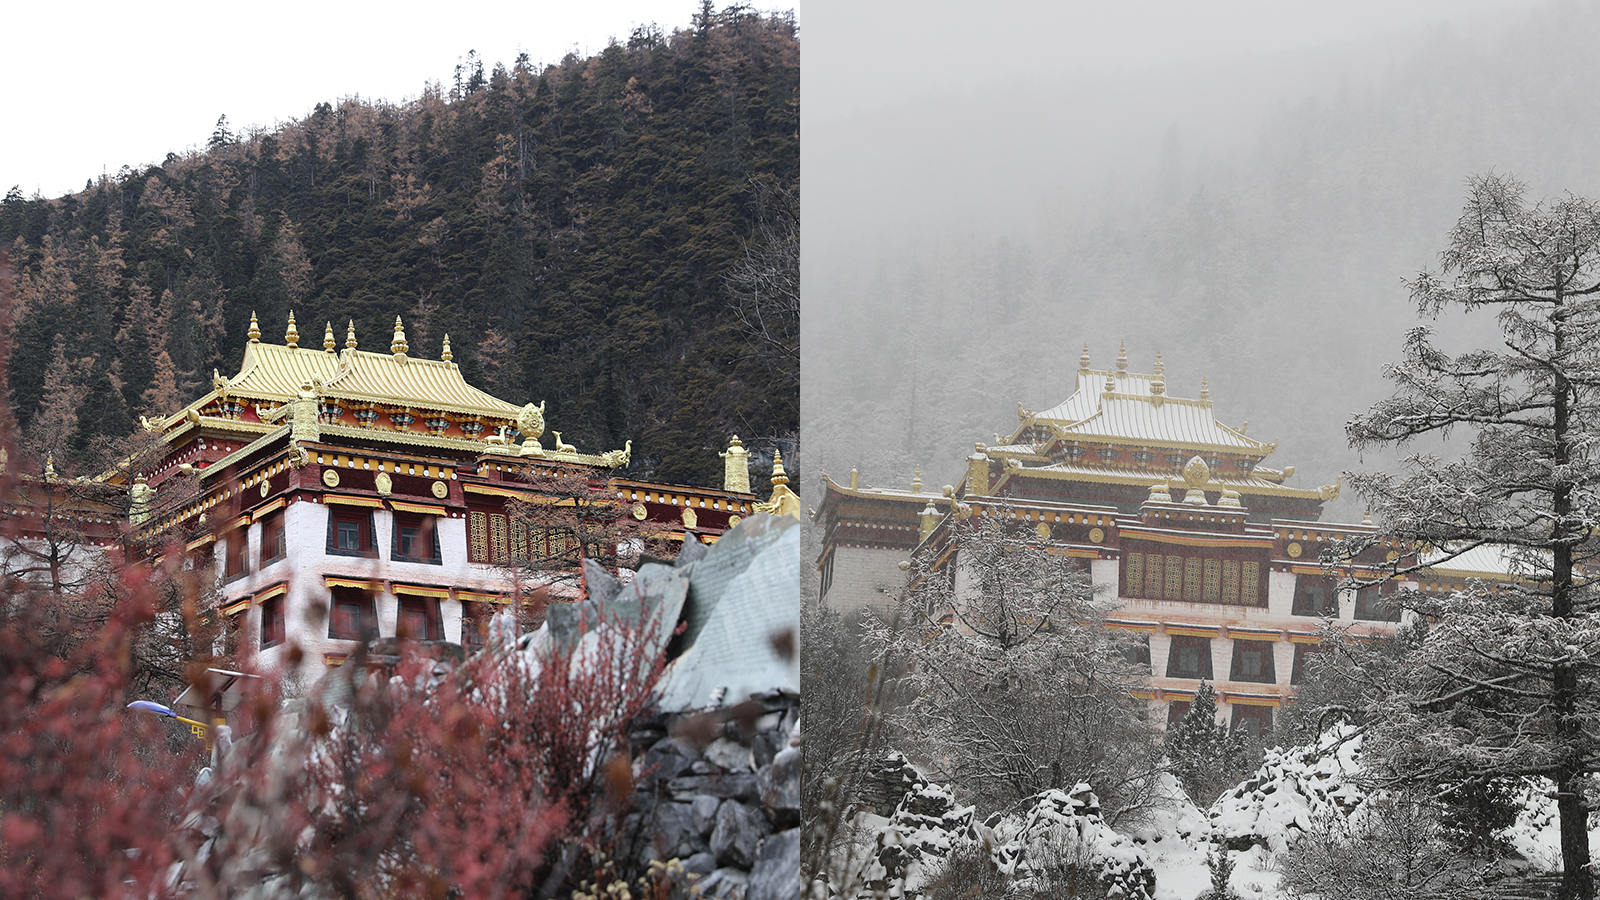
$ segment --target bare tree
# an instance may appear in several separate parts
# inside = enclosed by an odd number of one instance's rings
[[[1076,560],[1052,554],[1043,540],[998,509],[990,515],[957,523],[950,545],[913,563],[912,586],[899,606],[900,628],[880,628],[878,636],[887,656],[903,659],[908,671],[901,683],[914,697],[895,717],[895,741],[984,808],[999,809],[1049,788],[1072,789],[1080,780],[1090,783],[1101,796],[1108,822],[1137,813],[1148,802],[1162,751],[1135,690],[1145,684],[1145,673],[1123,659],[1124,642],[1101,626],[1088,574]]]
[[[799,181],[781,186],[759,181],[754,186],[756,214],[752,237],[745,243],[744,256],[725,277],[732,310],[738,327],[755,341],[758,355],[768,357],[798,385],[800,293],[800,256]]]

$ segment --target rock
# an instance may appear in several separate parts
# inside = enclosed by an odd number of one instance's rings
[[[765,816],[758,811],[735,802],[725,802],[718,809],[715,826],[710,839],[710,847],[720,863],[748,870],[754,862],[761,842],[771,830]]]
[[[657,742],[644,752],[640,759],[638,771],[641,777],[663,780],[675,778],[690,771],[693,765],[699,758],[699,753],[690,742],[677,738],[669,738]]]
[[[758,768],[770,765],[778,752],[787,746],[787,739],[772,731],[765,731],[755,735],[751,742],[751,752],[754,764]]]
[[[685,859],[683,863],[686,872],[699,875],[708,875],[716,869],[716,859],[710,852],[698,852]]]
[[[694,775],[682,776],[671,779],[667,786],[674,799],[684,802],[692,802],[695,795],[704,794],[724,799],[756,800],[759,796],[759,786],[755,775],[748,773],[735,773],[723,775]]]
[[[738,772],[749,771],[754,768],[751,749],[725,737],[717,740],[705,748],[703,752],[704,758],[725,772]]]
[[[699,841],[700,833],[696,827],[691,803],[659,803],[652,816],[652,842],[658,859],[682,858],[693,854]]]
[[[786,748],[777,755],[772,765],[761,770],[758,777],[761,788],[761,800],[778,828],[793,828],[799,824],[800,817],[802,760],[800,751],[796,748]]]
[[[743,900],[748,877],[745,872],[735,868],[721,868],[714,871],[708,876],[697,884],[698,896],[715,900]]]
[[[799,861],[800,831],[797,827],[770,836],[763,841],[748,880],[746,900],[793,900],[801,895],[802,884]]]
[[[716,813],[721,803],[718,798],[707,795],[701,795],[695,797],[692,803],[692,815],[697,833],[702,836],[708,835],[715,826]]]

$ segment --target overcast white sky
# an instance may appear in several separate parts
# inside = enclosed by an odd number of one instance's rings
[[[9,4],[1,17],[0,84],[4,85],[4,126],[0,131],[0,193],[18,184],[24,193],[54,196],[81,189],[88,178],[161,161],[166,154],[204,145],[220,115],[226,114],[235,130],[305,116],[317,102],[355,95],[397,102],[418,95],[428,80],[449,84],[458,59],[475,49],[489,68],[526,50],[535,62],[557,62],[570,50],[585,55],[602,49],[613,35],[623,41],[635,26],[654,22],[667,31],[690,24],[699,0],[482,0],[468,4],[282,0],[264,5],[175,0],[159,3],[53,1]],[[799,3],[751,3],[759,9],[799,9]]]

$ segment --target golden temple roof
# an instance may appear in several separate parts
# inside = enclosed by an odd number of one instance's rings
[[[204,406],[214,395],[281,402],[291,401],[305,384],[316,383],[318,396],[362,402],[385,403],[500,419],[515,419],[521,408],[477,389],[465,381],[458,366],[451,361],[418,359],[401,353],[376,353],[348,348],[336,353],[317,349],[253,342],[247,344],[239,372],[231,378],[216,378],[213,394],[190,406]]]
[[[1121,443],[1137,443],[1148,446],[1239,453],[1260,458],[1273,452],[1276,442],[1263,444],[1216,420],[1211,400],[1173,397],[1165,393],[1167,386],[1163,375],[1135,373],[1124,370],[1105,371],[1083,368],[1078,371],[1076,391],[1061,404],[1030,416],[1034,422],[1052,425],[1062,438]]]

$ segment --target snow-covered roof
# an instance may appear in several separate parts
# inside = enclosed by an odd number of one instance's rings
[[[1074,393],[1063,403],[1033,415],[1035,421],[1054,425],[1064,437],[1132,442],[1156,446],[1166,445],[1188,449],[1240,452],[1261,458],[1273,451],[1275,444],[1261,443],[1215,420],[1212,401],[1166,396],[1163,375],[1080,369]],[[1109,377],[1114,390],[1105,390]]]

